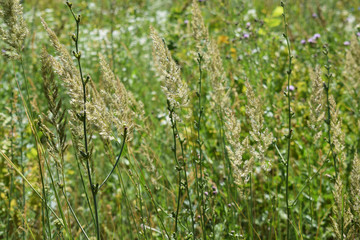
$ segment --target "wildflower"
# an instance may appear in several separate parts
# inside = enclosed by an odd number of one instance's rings
[[[307,44],[306,43],[306,40],[304,39],[303,39],[299,42],[303,45]]]
[[[247,33],[245,33],[243,36],[244,39],[247,39],[251,36]]]
[[[316,40],[317,39],[321,37],[322,36],[318,33],[314,34],[313,38]]]
[[[204,193],[205,196],[208,196],[208,192],[206,190]]]
[[[357,37],[360,37],[360,32],[357,32],[356,36],[357,34]]]
[[[24,41],[28,33],[28,30],[26,26],[25,22],[23,18],[23,9],[19,1],[20,0],[1,0],[0,3],[1,8],[0,12],[0,16],[2,17],[4,24],[6,27],[5,29],[2,25],[0,28],[0,38],[6,43],[6,48],[2,50],[3,54],[10,59],[17,60],[21,58],[21,53],[23,46]]]
[[[345,45],[343,46],[349,46],[350,44],[350,42],[349,41],[345,41],[343,44]]]
[[[313,18],[317,18],[319,16],[315,13],[313,13],[312,16]]]
[[[188,24],[190,22],[187,20],[188,19],[184,20],[184,24]]]
[[[312,37],[308,39],[308,43],[316,43],[316,39]]]
[[[217,195],[218,193],[219,192],[215,190],[214,192],[213,190],[213,195]]]
[[[251,23],[249,22],[246,23],[246,28],[249,29],[251,25]]]
[[[290,91],[294,91],[295,89],[296,88],[292,85],[290,85],[289,88]],[[288,87],[285,88],[288,90]]]

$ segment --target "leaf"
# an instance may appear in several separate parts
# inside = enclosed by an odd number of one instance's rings
[[[264,35],[267,33],[263,30],[265,29],[260,28],[258,31],[258,34],[260,35]]]
[[[272,17],[278,17],[282,15],[283,13],[283,7],[279,6],[275,8],[272,13]]]
[[[277,18],[265,18],[264,21],[267,25],[267,26],[271,28],[279,26],[281,23],[282,22],[281,19]]]

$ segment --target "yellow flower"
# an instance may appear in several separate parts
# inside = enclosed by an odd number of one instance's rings
[[[218,43],[221,44],[219,43],[224,44],[229,44],[229,37],[224,35],[220,35],[218,38]]]

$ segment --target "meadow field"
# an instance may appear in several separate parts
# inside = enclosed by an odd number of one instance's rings
[[[121,239],[193,239],[306,240],[324,239],[351,240],[360,239],[360,2],[356,0],[181,0],[19,0],[0,0],[0,215],[0,238],[9,240],[68,239],[112,240]]]

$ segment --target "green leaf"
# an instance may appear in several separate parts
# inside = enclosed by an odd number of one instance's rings
[[[279,26],[281,23],[282,22],[281,19],[277,18],[265,18],[264,21],[268,27],[272,28],[275,27]]]
[[[278,17],[282,15],[283,13],[283,8],[280,6],[279,6],[275,8],[272,13],[272,17]]]

